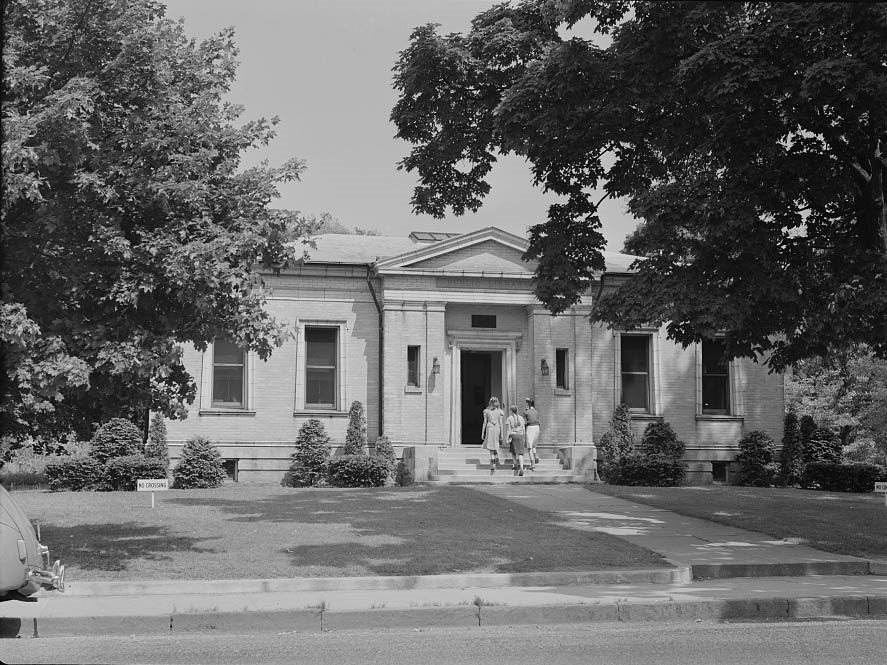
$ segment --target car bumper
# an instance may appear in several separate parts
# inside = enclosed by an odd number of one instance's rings
[[[41,588],[50,591],[57,590],[64,593],[65,581],[65,567],[57,559],[50,567],[50,561],[49,548],[45,546],[41,545],[40,553],[43,559],[43,567],[29,566],[25,585],[18,591],[23,595],[29,595],[34,593]]]

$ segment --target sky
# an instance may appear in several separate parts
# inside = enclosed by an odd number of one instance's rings
[[[277,137],[268,148],[249,154],[247,165],[266,159],[274,166],[296,156],[308,164],[300,182],[280,185],[281,199],[272,205],[318,216],[326,211],[346,226],[378,231],[384,235],[405,236],[414,231],[467,232],[492,225],[524,237],[530,226],[545,221],[548,205],[556,199],[533,186],[529,166],[521,157],[501,157],[489,178],[492,189],[479,212],[440,220],[411,212],[410,199],[418,176],[397,169],[397,162],[409,153],[410,144],[395,137],[396,129],[388,117],[397,98],[391,70],[415,26],[439,22],[441,33],[466,32],[473,17],[495,3],[491,0],[166,0],[167,17],[184,19],[187,33],[200,40],[233,25],[241,64],[229,100],[247,107],[242,120],[278,116]],[[625,201],[607,201],[602,207],[603,230],[609,251],[620,251],[625,236],[635,228],[637,222],[627,213]]]

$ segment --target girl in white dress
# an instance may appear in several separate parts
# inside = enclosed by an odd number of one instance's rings
[[[490,399],[488,407],[483,412],[483,417],[482,436],[483,442],[482,447],[488,450],[490,455],[490,473],[493,474],[498,463],[498,451],[502,441],[504,411],[501,410],[498,398],[494,396]]]

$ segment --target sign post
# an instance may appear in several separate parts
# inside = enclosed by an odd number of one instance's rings
[[[877,492],[884,493],[885,497],[885,506],[887,506],[887,482],[876,482],[874,488],[874,492],[879,493]]]
[[[155,502],[154,491],[165,491],[169,489],[169,480],[165,478],[163,479],[137,479],[137,492],[147,491],[151,491],[151,504],[152,510],[155,506]]]

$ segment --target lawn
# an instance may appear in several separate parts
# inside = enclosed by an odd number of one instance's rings
[[[883,560],[887,560],[887,508],[882,495],[837,493],[785,488],[756,488],[718,485],[710,486],[661,488],[594,485],[591,490],[669,510],[680,514],[765,533],[781,538],[798,538],[813,547],[829,552]]]
[[[33,521],[40,521],[43,543],[68,566],[68,576],[72,580],[227,579],[439,574],[465,572],[501,573],[644,568],[666,566],[659,555],[605,534],[584,532],[560,525],[555,517],[462,486],[361,489],[298,489],[230,484],[216,490],[175,490],[155,493],[156,508],[152,509],[149,493],[54,493],[30,490],[13,492],[15,498]]]

